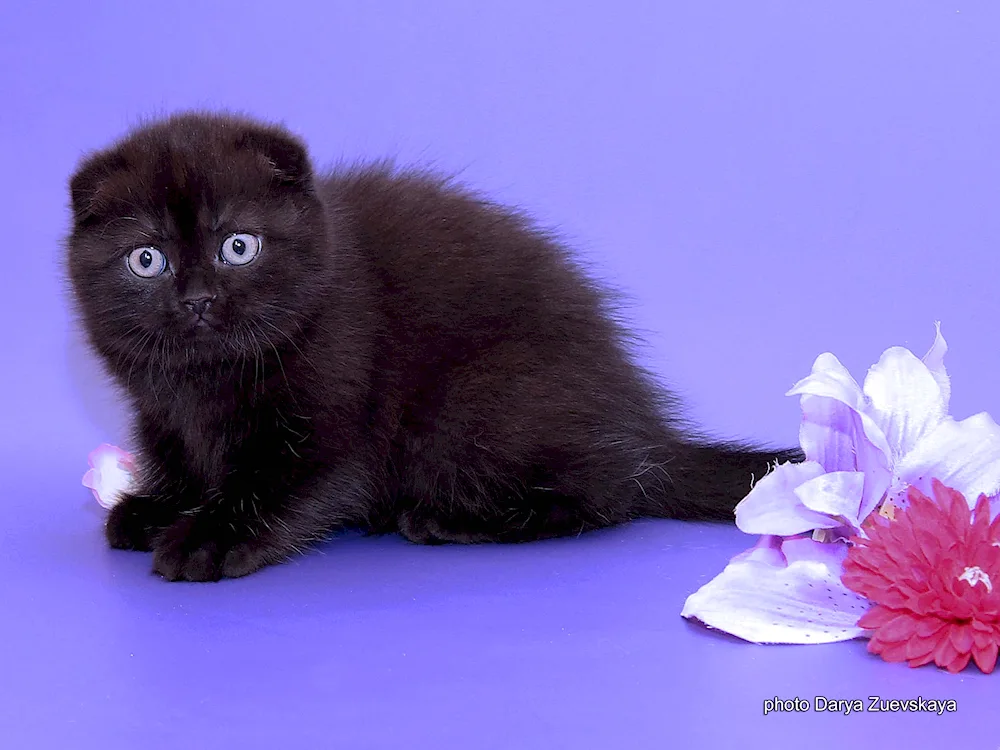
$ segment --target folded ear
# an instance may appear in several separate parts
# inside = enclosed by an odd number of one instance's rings
[[[119,152],[101,152],[84,160],[70,180],[70,190],[71,204],[76,222],[83,223],[96,215],[99,204],[98,197],[103,183],[112,175],[126,166],[124,158]]]
[[[237,148],[252,151],[264,157],[270,162],[279,181],[284,184],[304,186],[311,182],[312,169],[306,148],[300,141],[287,132],[277,128],[252,128],[239,135],[237,139]]]

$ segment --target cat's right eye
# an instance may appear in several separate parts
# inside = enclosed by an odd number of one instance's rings
[[[132,250],[127,259],[130,270],[139,277],[146,278],[152,278],[161,274],[166,268],[166,259],[162,252],[154,247],[142,247]]]

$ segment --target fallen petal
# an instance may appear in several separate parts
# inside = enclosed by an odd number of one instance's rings
[[[825,643],[842,641],[864,636],[867,632],[856,625],[869,606],[868,601],[845,588],[840,580],[841,566],[846,550],[846,544],[824,544],[807,539],[785,540],[781,549],[790,563],[784,568],[746,559],[732,561],[722,573],[689,597],[681,615],[698,620],[709,626],[755,643]]]

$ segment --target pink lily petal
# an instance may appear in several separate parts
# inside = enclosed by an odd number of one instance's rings
[[[810,375],[798,382],[786,395],[793,395],[804,393],[832,398],[843,403],[856,412],[863,412],[866,405],[866,398],[861,388],[857,382],[836,356],[831,353],[823,353],[816,358]]]
[[[803,418],[800,430],[800,442],[807,457],[822,464],[828,472],[857,471],[865,474],[864,487],[859,509],[854,515],[862,519],[872,512],[883,496],[890,483],[889,457],[869,440],[864,429],[862,415],[841,401],[823,396],[801,395],[801,405]]]
[[[861,467],[851,466],[844,453],[848,448],[841,439],[836,446],[827,447],[825,440],[832,431],[855,435],[855,446],[866,441],[872,447],[865,452],[876,451],[884,455],[886,466],[892,453],[884,432],[868,413],[871,407],[867,397],[855,380],[834,355],[826,353],[817,357],[810,375],[798,382],[785,394],[803,396],[804,422],[815,426],[806,428],[804,436],[800,430],[800,440],[807,459],[819,461],[829,470],[846,470]],[[844,407],[853,415],[853,424],[849,423]],[[829,425],[830,431],[824,430],[823,425]]]
[[[857,469],[856,443],[860,440],[865,440],[858,413],[842,402],[828,397],[803,395],[800,400],[803,417],[800,429],[800,442],[807,459],[818,462],[828,471],[852,471]]]
[[[841,521],[807,508],[795,492],[799,486],[824,474],[823,466],[813,461],[807,461],[797,464],[789,463],[778,465],[774,470],[759,480],[744,499],[735,507],[736,524],[744,533],[785,536],[789,536],[819,528],[831,528],[841,525]]]
[[[89,454],[88,460],[91,467],[82,477],[82,484],[91,489],[99,504],[108,510],[119,502],[123,493],[127,492],[131,486],[136,468],[134,456],[119,448],[108,444],[103,444]]]
[[[695,619],[748,641],[759,643],[826,643],[842,641],[864,636],[867,632],[857,627],[857,620],[868,610],[869,602],[843,586],[840,580],[847,544],[825,544],[806,539],[784,540],[780,548],[789,563],[784,568],[737,556],[720,575],[687,598],[681,616]]]
[[[899,480],[894,488],[897,494],[905,491],[906,487],[911,484],[932,497],[931,479],[936,479],[963,494],[972,508],[981,493],[991,497],[1000,493],[1000,427],[989,414],[984,412],[960,421],[949,418],[941,422],[932,433],[919,442],[916,448],[902,459],[897,467]]]
[[[871,368],[865,380],[864,391],[870,402],[869,413],[884,434],[892,450],[891,457],[897,461],[914,449],[922,439],[931,433],[947,415],[947,400],[937,379],[926,364],[905,348],[893,347],[884,352],[878,363]]]

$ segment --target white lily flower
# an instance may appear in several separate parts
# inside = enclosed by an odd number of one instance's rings
[[[869,603],[843,586],[840,579],[849,536],[863,533],[862,524],[884,501],[900,507],[911,485],[931,496],[933,478],[963,494],[973,505],[981,493],[993,498],[995,516],[1000,488],[1000,426],[985,412],[958,422],[948,415],[951,385],[943,362],[947,346],[938,326],[934,344],[922,360],[901,346],[888,349],[869,371],[862,388],[833,354],[821,354],[809,375],[787,393],[800,396],[802,415],[800,442],[806,461],[782,464],[759,481],[736,508],[736,523],[743,532],[763,535],[755,548],[734,557],[723,573],[689,597],[681,614],[750,641],[778,643],[813,643],[845,640],[866,634],[855,625]],[[811,536],[835,541],[814,541]]]
[[[811,374],[793,387],[787,395],[800,395],[803,418],[799,439],[807,460],[800,464],[783,464],[761,479],[736,509],[737,526],[746,533],[788,536],[818,529],[843,529],[847,534],[858,533],[864,521],[885,498],[900,506],[910,485],[930,495],[932,477],[975,501],[981,493],[992,497],[1000,491],[1000,426],[985,412],[958,422],[948,415],[950,384],[943,360],[947,347],[938,327],[935,343],[922,361],[901,346],[888,349],[870,370],[862,388],[832,353],[818,356]]]

